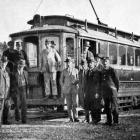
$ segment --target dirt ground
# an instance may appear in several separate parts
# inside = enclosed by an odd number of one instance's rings
[[[140,110],[137,110],[133,111],[129,111],[124,113],[124,112],[120,114],[120,118],[119,120],[120,122],[118,126],[108,126],[104,125],[105,119],[105,115],[102,115],[102,119],[100,123],[98,125],[94,125],[81,122],[84,120],[84,116],[80,116],[80,122],[76,123],[70,123],[67,118],[63,118],[50,120],[44,120],[38,119],[34,120],[32,119],[28,119],[28,124],[22,125],[21,124],[3,125],[0,129],[0,140],[7,140],[11,139],[16,140],[22,139],[27,140],[74,140],[139,140],[140,138]]]

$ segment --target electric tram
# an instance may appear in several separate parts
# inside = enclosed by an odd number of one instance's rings
[[[29,73],[29,95],[27,100],[28,106],[61,106],[65,104],[64,99],[61,93],[61,89],[59,92],[60,97],[57,99],[48,99],[43,96],[43,85],[40,81],[40,55],[41,51],[45,48],[45,41],[46,39],[54,41],[56,45],[56,49],[60,55],[62,60],[62,64],[58,72],[59,74],[65,67],[65,62],[66,57],[70,57],[74,59],[77,67],[79,67],[80,62],[83,51],[83,45],[84,41],[89,41],[91,46],[90,49],[94,55],[98,53],[104,56],[109,56],[111,65],[114,69],[115,68],[118,74],[120,82],[120,87],[118,95],[118,99],[120,107],[127,107],[136,106],[140,104],[140,36],[135,34],[119,30],[116,28],[112,28],[105,25],[100,24],[96,24],[82,20],[76,19],[72,17],[55,15],[45,16],[35,15],[32,20],[26,22],[31,26],[30,29],[10,34],[10,36],[14,42],[20,41],[24,42],[23,48],[27,54],[29,59],[30,64]],[[56,82],[59,83],[59,77]]]

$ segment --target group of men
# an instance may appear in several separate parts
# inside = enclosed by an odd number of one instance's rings
[[[5,51],[4,51],[1,59],[0,72],[0,86],[1,86],[0,90],[1,106],[1,110],[0,117],[1,123],[5,124],[9,124],[10,123],[8,120],[10,106],[11,100],[14,102],[15,112],[15,119],[16,121],[20,121],[20,117],[22,122],[22,123],[26,123],[26,99],[28,87],[28,75],[27,71],[24,70],[24,68],[28,69],[29,65],[29,61],[28,61],[26,53],[22,50],[22,42],[16,42],[16,49],[14,49],[14,43],[13,41],[9,41],[8,44],[9,48]],[[21,115],[19,109],[21,106]]]
[[[66,62],[66,67],[63,71],[61,75],[60,82],[62,86],[62,92],[64,96],[65,94],[67,105],[68,111],[68,115],[71,122],[78,122],[78,115],[76,109],[78,103],[77,100],[77,94],[79,101],[79,105],[84,108],[85,112],[85,121],[89,123],[90,121],[90,114],[91,116],[93,125],[94,124],[98,124],[99,121],[100,123],[101,117],[101,111],[102,107],[104,107],[104,111],[107,115],[107,120],[105,124],[107,125],[118,124],[118,109],[117,98],[117,94],[119,87],[119,82],[118,78],[114,69],[110,67],[109,57],[102,57],[99,55],[94,55],[88,50],[90,46],[89,42],[85,42],[83,48],[83,54],[81,62],[81,67],[78,71],[75,67],[74,59],[73,61],[71,58],[67,58],[65,62]]]

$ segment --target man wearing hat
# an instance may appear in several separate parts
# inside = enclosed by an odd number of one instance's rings
[[[8,59],[7,56],[3,55],[1,59],[0,70],[0,107],[1,105],[0,114],[0,126],[3,121],[3,124],[7,124],[9,123],[7,119],[8,119],[8,113],[7,113],[9,109],[9,107],[7,103],[8,103],[9,90],[10,84],[10,80],[6,67],[8,63]]]
[[[17,56],[17,61],[19,61],[21,59],[25,60],[25,67],[28,68],[29,68],[29,61],[26,53],[23,49],[23,44],[25,43],[21,42],[16,42],[16,51],[17,55],[16,58]]]
[[[47,38],[45,41],[45,47],[47,47],[43,50],[42,51],[40,56],[40,60],[41,64],[40,69],[44,76],[44,82],[45,92],[45,96],[48,97],[53,96],[53,98],[56,98],[57,94],[58,95],[57,91],[56,78],[57,66],[61,64],[61,58],[57,52],[58,51],[54,51],[51,47],[51,43]]]
[[[86,115],[85,117],[87,118],[85,118],[87,122],[91,121],[89,119],[89,111],[91,111],[91,115],[92,121],[93,124],[97,124],[101,119],[101,100],[102,98],[100,89],[101,87],[101,73],[96,69],[95,64],[96,63],[94,59],[95,58],[92,58],[88,59],[88,69],[86,73],[85,80],[85,97],[84,102],[85,100],[84,104],[85,102],[84,106]]]
[[[78,85],[79,80],[78,77],[78,70],[74,67],[74,63],[76,63],[70,59],[72,58],[67,58],[65,62],[66,62],[66,67],[63,71],[61,76],[60,81],[62,88],[62,94],[65,96],[67,104],[68,114],[70,121],[71,122],[77,122],[79,121],[77,117],[78,117],[77,114],[76,108],[77,106],[77,101]]]
[[[14,42],[13,41],[9,41],[8,44],[9,48],[3,52],[3,55],[7,56],[8,60],[7,68],[8,67],[11,73],[12,72],[15,70],[16,66],[17,57],[17,53],[15,49],[14,48]]]
[[[93,54],[90,50],[89,52],[90,42],[89,41],[85,41],[83,45],[83,50],[82,59],[86,60],[87,62],[89,58],[90,60],[90,58],[95,56]]]
[[[109,57],[104,57],[103,60],[103,65],[104,67],[102,71],[102,92],[105,104],[105,112],[107,116],[107,122],[104,124],[111,125],[112,125],[112,121],[114,124],[118,124],[118,108],[117,97],[117,93],[119,89],[119,80],[117,75],[116,74],[115,70],[111,67],[110,68],[110,64]]]
[[[83,109],[84,107],[84,103],[85,89],[85,77],[87,70],[87,68],[85,60],[81,60],[79,72],[79,87],[78,94],[79,100],[79,104]]]
[[[95,57],[94,55],[96,62],[96,68],[100,71],[102,71],[103,67],[102,61],[103,57],[101,54],[95,54]]]
[[[15,108],[15,117],[16,121],[19,121],[20,119],[20,115],[21,117],[21,120],[23,124],[26,123],[26,107],[27,109],[26,102],[26,97],[28,90],[28,75],[27,71],[24,70],[24,68],[26,64],[24,59],[20,59],[18,62],[17,70],[15,72],[12,76],[12,82],[11,84],[13,88],[11,89],[13,89],[11,93],[10,92],[10,96],[14,102]],[[20,114],[20,110],[19,112],[20,107],[21,105],[21,115]]]

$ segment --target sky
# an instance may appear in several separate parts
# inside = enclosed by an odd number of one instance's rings
[[[34,14],[39,14],[43,16],[52,15],[69,15],[79,19],[83,20],[87,19],[87,21],[95,23],[97,23],[97,21],[94,13],[90,4],[89,0],[0,0],[0,42],[6,41],[10,41],[9,34],[28,29],[30,28],[30,25],[27,25],[27,21],[28,21],[33,18]],[[116,27],[117,29],[140,35],[140,0],[91,0],[95,8],[99,18],[102,22],[108,24],[108,26],[114,28]]]

